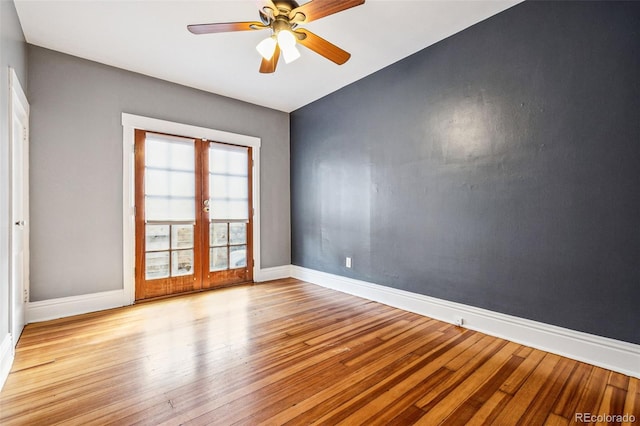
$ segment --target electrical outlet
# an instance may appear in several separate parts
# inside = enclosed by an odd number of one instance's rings
[[[351,268],[352,266],[352,258],[350,257],[346,257],[345,264],[345,265],[347,268]]]
[[[462,317],[458,316],[454,318],[454,324],[459,327],[463,326],[464,324],[464,319]]]

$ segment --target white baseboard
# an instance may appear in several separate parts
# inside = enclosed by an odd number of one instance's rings
[[[26,317],[27,323],[38,322],[109,309],[124,306],[124,291],[121,289],[111,291],[68,297],[52,299],[28,303],[26,307]]]
[[[285,266],[272,267],[259,270],[254,279],[255,282],[261,282],[274,280],[279,279],[287,278],[291,277],[291,265],[283,265]]]
[[[635,377],[640,378],[640,345],[594,335],[500,313],[375,284],[292,265],[291,270],[292,277],[325,287],[447,322],[454,323],[456,318],[464,318],[463,326],[467,328],[577,360]]]
[[[13,340],[11,334],[7,333],[2,340],[0,344],[0,391],[5,383],[8,376],[12,366],[14,357]]]
[[[111,291],[68,297],[52,299],[28,303],[26,307],[26,323],[38,322],[109,309],[120,307],[127,305],[123,289]],[[289,265],[260,269],[254,278],[255,282],[260,282],[291,277],[290,269]]]
[[[38,322],[109,309],[120,307],[127,305],[125,297],[124,290],[115,290],[111,291],[60,298],[28,303],[26,307],[26,319],[27,323]],[[259,270],[254,278],[255,282],[260,282],[291,277],[290,269],[290,265],[274,267]]]

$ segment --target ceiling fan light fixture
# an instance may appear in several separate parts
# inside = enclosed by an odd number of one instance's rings
[[[275,37],[271,36],[261,41],[256,47],[257,50],[264,59],[269,60],[273,57],[276,47],[277,42]]]
[[[295,48],[297,40],[293,33],[289,30],[284,29],[277,32],[277,41],[281,49],[285,50],[291,47]]]
[[[285,63],[289,64],[297,59],[301,56],[299,51],[296,47],[297,40],[293,33],[290,30],[284,29],[277,32],[277,40],[278,44],[282,51],[283,56]]]
[[[299,51],[296,47],[295,44],[294,46],[290,46],[286,48],[282,48],[282,53],[286,64],[288,64],[298,59],[301,55]]]

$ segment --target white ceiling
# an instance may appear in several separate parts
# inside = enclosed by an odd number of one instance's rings
[[[276,73],[267,75],[258,73],[260,57],[255,48],[256,44],[268,35],[267,30],[193,36],[186,28],[187,24],[238,21],[258,21],[256,0],[209,1],[171,0],[14,0],[27,42],[36,45],[173,82],[283,111],[290,112],[514,5],[522,0],[466,0],[442,1],[420,0],[367,0],[365,4],[302,26],[352,53],[352,57],[344,66],[338,66],[301,46],[302,57],[289,65],[280,60]]]

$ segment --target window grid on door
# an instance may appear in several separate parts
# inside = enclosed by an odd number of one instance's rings
[[[147,280],[190,275],[194,273],[194,224],[146,224],[145,265],[145,276]]]
[[[247,222],[222,222],[216,221],[210,223],[210,265],[209,267],[211,272],[227,270],[230,269],[243,268],[247,266],[246,258],[247,252]]]

